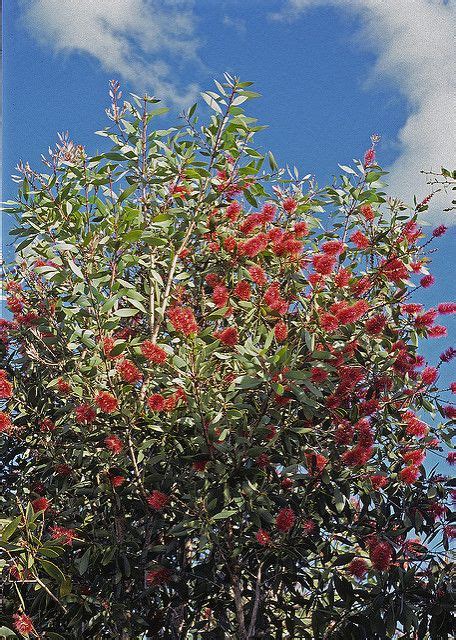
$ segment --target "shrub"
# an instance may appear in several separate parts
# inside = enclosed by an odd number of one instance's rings
[[[256,96],[248,83],[226,76],[224,84],[202,95],[214,113],[202,127],[192,106],[180,125],[162,131],[151,126],[164,110],[149,96],[122,103],[119,85],[111,83],[110,127],[99,133],[114,143],[111,150],[92,157],[64,136],[46,161],[45,174],[21,164],[18,200],[7,204],[16,217],[16,260],[7,273],[8,306],[14,318],[2,322],[1,427],[6,480],[2,498],[5,624],[24,636],[46,638],[370,638],[392,637],[401,630],[409,637],[447,638],[452,629],[447,538],[455,535],[449,519],[450,482],[423,464],[448,445],[454,405],[443,406],[437,385],[440,369],[456,355],[449,349],[432,368],[418,353],[418,340],[445,335],[438,309],[424,309],[409,298],[427,272],[429,242],[446,230],[440,226],[429,240],[424,239],[416,217],[428,204],[420,202],[413,211],[384,194],[383,172],[375,161],[375,137],[363,160],[345,168],[339,183],[319,189],[313,178],[280,171],[271,153],[265,157],[252,146],[253,134],[262,128],[240,106]]]

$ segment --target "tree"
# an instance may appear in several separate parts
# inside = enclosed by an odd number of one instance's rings
[[[7,272],[8,307],[14,319],[2,322],[1,398],[2,459],[5,463],[3,550],[4,633],[35,638],[230,638],[375,639],[396,637],[449,638],[452,624],[448,539],[454,536],[449,507],[451,482],[422,463],[444,453],[456,411],[437,388],[440,370],[456,353],[448,349],[433,366],[418,354],[418,341],[447,333],[436,317],[456,311],[454,302],[426,310],[409,299],[414,290],[433,284],[427,268],[429,243],[446,231],[440,226],[425,240],[416,218],[428,205],[424,201],[411,209],[384,194],[383,172],[375,161],[375,144],[331,186],[319,188],[311,177],[280,171],[271,153],[266,158],[252,146],[253,135],[263,128],[240,107],[255,96],[248,83],[228,76],[203,96],[213,113],[201,127],[193,105],[180,125],[162,131],[151,126],[164,110],[149,96],[122,103],[118,83],[111,83],[110,127],[99,133],[114,143],[111,150],[92,157],[64,136],[46,161],[45,174],[21,164],[18,200],[8,203],[8,211],[16,216],[16,261]]]

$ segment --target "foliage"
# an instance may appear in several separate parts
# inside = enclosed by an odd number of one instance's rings
[[[451,482],[422,464],[443,453],[455,415],[453,404],[443,405],[437,385],[440,370],[456,353],[450,349],[433,368],[417,352],[419,340],[446,334],[436,316],[456,311],[453,303],[426,311],[408,299],[416,288],[433,284],[427,270],[429,242],[446,231],[439,226],[426,241],[415,219],[428,202],[411,209],[384,194],[383,172],[375,160],[375,144],[331,186],[319,188],[311,177],[280,170],[272,154],[264,156],[252,146],[253,134],[263,128],[240,107],[255,96],[248,83],[226,76],[224,84],[202,95],[213,114],[201,127],[195,105],[185,115],[182,125],[163,130],[151,127],[164,110],[149,96],[122,103],[119,85],[111,83],[110,128],[98,133],[114,143],[111,150],[91,158],[64,135],[46,162],[47,174],[19,165],[19,195],[6,209],[15,216],[16,260],[7,273],[8,306],[14,319],[2,322],[0,392],[4,405],[0,418],[5,479],[2,498],[4,633],[41,638],[227,638],[378,639],[398,636],[439,639],[449,637],[452,623],[448,538],[454,535],[449,506]]]

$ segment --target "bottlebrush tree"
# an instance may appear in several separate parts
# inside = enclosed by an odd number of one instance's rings
[[[432,364],[418,354],[418,342],[446,335],[439,316],[456,312],[450,301],[428,310],[412,300],[414,290],[433,284],[428,270],[430,242],[446,231],[439,226],[425,239],[416,220],[430,198],[411,209],[384,194],[383,172],[375,160],[375,144],[330,187],[319,188],[311,177],[280,171],[271,153],[265,157],[251,145],[258,123],[244,114],[242,104],[255,96],[248,83],[228,76],[203,96],[213,113],[201,127],[194,105],[178,126],[161,131],[152,126],[164,110],[148,95],[123,103],[118,83],[111,83],[110,127],[98,133],[112,141],[112,150],[92,157],[64,136],[45,162],[44,174],[21,164],[19,194],[7,207],[16,217],[16,262],[7,270],[7,306],[13,318],[1,322],[2,355],[0,366],[3,541],[3,634],[34,638],[231,638],[374,639],[398,637],[444,639],[451,635],[452,615],[448,541],[455,533],[450,510],[451,482],[430,468],[446,453],[456,409],[437,385],[441,370],[456,354],[450,347]]]

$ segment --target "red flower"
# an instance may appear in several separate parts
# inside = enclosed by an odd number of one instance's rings
[[[6,379],[7,372],[3,370],[0,370],[0,399],[8,399],[12,397],[12,392],[13,388],[11,383]]]
[[[108,435],[104,440],[104,442],[106,446],[109,450],[115,454],[119,454],[122,451],[123,447],[122,441],[115,435]]]
[[[423,463],[426,456],[426,452],[422,449],[416,449],[413,451],[406,451],[402,454],[402,458],[406,464],[413,465],[419,465]]]
[[[215,287],[213,292],[212,299],[215,304],[219,309],[226,306],[229,298],[229,294],[228,290],[224,284],[220,284]]]
[[[375,163],[375,150],[374,148],[370,148],[365,152],[364,157],[364,166],[367,167]]]
[[[213,335],[224,344],[228,346],[233,347],[238,343],[238,331],[236,327],[229,327]]]
[[[446,302],[438,304],[438,310],[439,314],[444,315],[452,314],[456,313],[456,303],[449,302]]]
[[[204,472],[208,462],[207,458],[202,460],[198,460],[193,462],[192,466],[194,470],[198,472]]]
[[[141,351],[145,358],[150,361],[156,364],[161,364],[165,363],[167,359],[167,355],[165,351],[160,347],[155,344],[149,340],[145,340],[141,345]]]
[[[411,484],[415,483],[418,478],[420,474],[419,467],[413,465],[409,465],[400,471],[399,478],[406,484]]]
[[[433,367],[426,367],[423,371],[421,375],[421,379],[423,383],[423,384],[427,386],[432,384],[437,380],[438,376],[438,372],[437,368]]]
[[[334,278],[334,282],[338,287],[342,288],[347,286],[349,282],[351,275],[350,271],[344,268],[340,268],[338,272],[335,274]]]
[[[251,295],[251,288],[249,283],[245,280],[241,280],[235,285],[233,292],[235,296],[242,300],[246,301],[250,299]]]
[[[32,620],[27,615],[23,614],[13,614],[13,625],[16,631],[23,635],[27,635],[34,632],[34,626]]]
[[[198,325],[191,309],[186,307],[180,307],[176,306],[169,309],[168,316],[173,327],[177,331],[182,333],[187,336],[198,332]]]
[[[447,350],[440,354],[440,360],[443,362],[447,363],[449,362],[456,357],[456,351],[453,347],[449,347]]]
[[[263,546],[267,546],[270,542],[270,536],[268,532],[260,528],[256,534],[256,538],[259,544]]]
[[[282,342],[286,340],[288,336],[288,330],[287,326],[284,321],[280,321],[275,325],[274,329],[274,333],[276,338],[278,342]]]
[[[304,237],[308,235],[309,233],[309,229],[307,223],[303,221],[296,223],[294,227],[294,232],[297,237]]]
[[[159,511],[163,509],[169,502],[171,498],[167,495],[157,490],[153,490],[147,499],[148,505],[153,509]]]
[[[112,474],[110,472],[109,477],[109,479],[113,488],[115,488],[119,487],[125,482],[125,478],[124,476]]]
[[[56,465],[55,470],[57,474],[63,477],[67,477],[71,475],[72,473],[72,469],[69,465],[65,464],[60,464]]]
[[[11,433],[13,428],[13,424],[10,417],[7,413],[0,411],[0,433],[5,433],[9,434]]]
[[[67,395],[72,392],[71,391],[71,385],[66,381],[62,378],[59,378],[57,382],[57,387],[59,392],[63,395]]]
[[[32,501],[32,507],[35,513],[36,512],[45,511],[50,507],[50,503],[48,499],[44,497],[39,497]]]
[[[390,545],[386,542],[377,542],[370,547],[370,559],[373,566],[376,570],[381,571],[386,571],[390,568],[392,556],[392,549]]]
[[[345,452],[342,456],[342,461],[346,464],[351,467],[361,466],[367,463],[372,456],[373,448],[369,446],[365,447],[359,444],[353,448]]]
[[[374,219],[375,215],[372,208],[370,204],[365,204],[360,207],[360,211],[361,213],[367,221],[371,221]]]
[[[255,283],[260,286],[264,286],[267,282],[266,275],[264,271],[261,267],[253,265],[253,266],[249,267],[248,271],[250,276]]]
[[[447,329],[445,326],[439,325],[435,325],[428,330],[428,337],[435,338],[445,337],[447,334]]]
[[[383,314],[377,314],[371,318],[366,321],[366,330],[368,334],[373,335],[379,335],[383,330],[386,323],[386,316]]]
[[[324,455],[311,452],[305,454],[307,464],[307,468],[310,475],[319,475],[324,469],[328,463],[328,459]]]
[[[113,413],[117,410],[118,406],[118,400],[111,393],[104,391],[99,391],[95,398],[95,403],[100,409],[102,411],[109,414]]]
[[[408,277],[408,272],[406,267],[402,260],[396,257],[388,259],[385,259],[380,266],[380,272],[389,280],[396,283]]]
[[[75,414],[76,422],[80,424],[86,424],[90,423],[94,421],[96,417],[96,413],[90,405],[86,404],[81,404],[75,408]]]
[[[165,401],[164,397],[160,394],[158,393],[154,393],[156,394],[152,394],[147,400],[147,403],[151,411],[163,411],[165,408]]]
[[[287,490],[293,487],[294,483],[292,479],[288,477],[286,477],[281,480],[281,487],[285,490]]]
[[[142,375],[141,371],[137,368],[135,364],[129,360],[125,359],[126,360],[119,361],[116,365],[116,369],[119,373],[123,381],[128,382],[126,383],[134,384],[142,380]]]
[[[284,200],[282,204],[283,208],[287,213],[291,213],[295,211],[297,208],[297,203],[295,199],[291,197],[289,197]]]
[[[312,368],[311,369],[311,380],[312,382],[317,383],[323,382],[328,378],[329,374],[329,373],[322,369],[318,367],[314,367]]]
[[[449,452],[447,455],[447,461],[450,466],[452,466],[456,464],[456,452]]]
[[[149,587],[153,587],[160,586],[169,582],[171,578],[171,573],[169,569],[160,567],[160,568],[150,570],[146,574],[146,585]]]
[[[348,572],[355,577],[359,579],[363,578],[366,573],[367,573],[368,569],[368,564],[365,559],[359,558],[354,558],[350,563],[347,568]]]
[[[330,313],[326,312],[321,314],[319,320],[321,327],[325,330],[329,332],[335,331],[339,326],[339,322],[336,316]]]
[[[429,429],[428,425],[422,421],[417,418],[413,412],[409,412],[405,414],[404,419],[406,423],[406,433],[420,438],[427,436]]]
[[[443,225],[441,225],[434,229],[432,233],[433,237],[439,237],[446,233],[447,229],[448,228]]]
[[[379,474],[377,475],[371,475],[369,479],[370,479],[373,489],[376,490],[382,488],[387,485],[389,481],[387,477]]]
[[[334,268],[336,263],[336,259],[331,255],[324,253],[314,255],[312,259],[313,266],[316,272],[322,275],[328,275],[332,272]]]
[[[40,431],[45,432],[51,432],[55,431],[56,427],[55,423],[50,419],[46,418],[40,422]]]
[[[277,515],[275,520],[275,524],[278,530],[283,532],[287,532],[293,527],[295,520],[295,515],[294,511],[290,508],[282,508]]]
[[[350,236],[350,240],[355,244],[357,248],[361,249],[365,249],[369,247],[370,243],[369,239],[360,231],[358,230]]]
[[[71,546],[76,534],[75,534],[74,530],[65,528],[57,525],[50,527],[50,531],[52,532],[51,537],[54,539],[60,539],[61,543],[65,545]]]
[[[238,251],[243,255],[245,255],[251,258],[256,256],[261,252],[265,250],[268,244],[268,237],[265,233],[261,233],[238,245]]]
[[[230,203],[226,209],[226,215],[231,222],[235,222],[237,219],[242,209],[242,207],[240,203],[236,201],[234,201]]]
[[[326,254],[333,256],[338,255],[344,251],[345,247],[344,243],[339,240],[331,240],[326,242],[321,246],[321,250]]]
[[[270,462],[269,456],[265,453],[261,453],[256,459],[256,464],[259,468],[264,469],[265,469],[269,466]]]
[[[443,407],[443,412],[446,418],[452,420],[456,419],[456,407],[449,405]]]
[[[435,283],[435,279],[432,275],[428,274],[430,275],[425,275],[422,279],[421,277],[420,283],[423,288],[428,288],[434,284]]]

